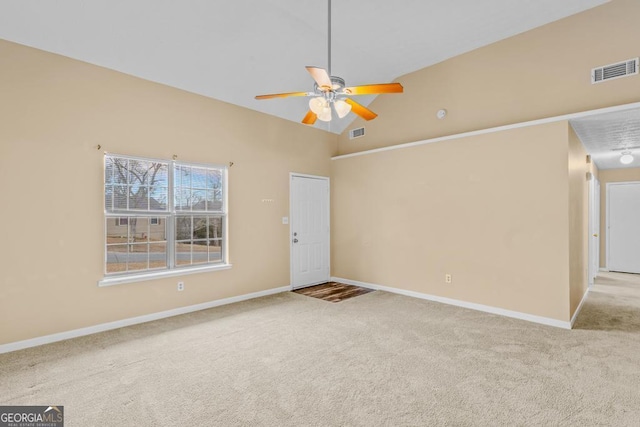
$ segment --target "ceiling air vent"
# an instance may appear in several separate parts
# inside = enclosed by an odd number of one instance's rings
[[[365,129],[363,126],[362,128],[358,128],[350,130],[349,135],[350,135],[350,139],[358,138],[361,137],[365,135]]]
[[[639,58],[636,58],[625,61],[600,67],[594,68],[591,73],[592,84],[603,82],[609,80],[638,74]]]

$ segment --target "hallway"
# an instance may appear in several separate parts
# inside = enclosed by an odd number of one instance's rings
[[[611,272],[600,272],[590,290],[588,297],[582,310],[578,316],[574,329],[632,332],[636,333],[640,332],[640,275]]]

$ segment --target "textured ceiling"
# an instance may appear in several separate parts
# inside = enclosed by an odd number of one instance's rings
[[[320,0],[54,0],[0,1],[0,38],[31,46],[294,121],[299,122],[307,111],[307,98],[295,98],[255,101],[255,94],[313,90],[313,83],[305,69],[306,65],[327,66],[327,2]],[[609,0],[395,0],[333,0],[333,74],[344,78],[349,86],[391,81],[403,75],[463,53],[607,2]],[[345,119],[332,121],[330,130],[326,124],[318,121],[316,126],[340,134],[355,117],[350,113]],[[358,97],[359,102],[368,105],[373,97]]]
[[[599,169],[614,169],[628,167],[640,167],[640,108],[597,115],[576,119],[570,121],[573,128]],[[622,152],[629,150],[634,157],[634,161],[628,165],[621,164],[619,160]]]

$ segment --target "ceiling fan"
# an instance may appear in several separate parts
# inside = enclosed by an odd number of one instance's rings
[[[330,75],[331,71],[331,0],[328,0],[328,71],[322,68],[313,66],[306,66],[307,70],[315,81],[314,90],[309,92],[296,92],[261,95],[255,96],[256,100],[301,96],[312,97],[309,102],[309,110],[301,122],[308,125],[313,125],[317,119],[327,122],[332,121],[332,106],[339,118],[343,118],[351,111],[366,120],[372,120],[378,115],[364,106],[349,98],[347,96],[395,93],[403,93],[403,86],[398,83],[386,83],[347,87],[343,78]]]

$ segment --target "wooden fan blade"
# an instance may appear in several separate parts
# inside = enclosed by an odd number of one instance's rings
[[[350,95],[363,95],[374,94],[397,93],[403,93],[403,86],[398,83],[389,83],[387,84],[377,84],[348,87],[344,87],[344,93]]]
[[[313,111],[309,110],[307,114],[305,116],[302,121],[303,124],[312,125],[316,122],[317,118],[317,116]]]
[[[306,92],[293,92],[289,93],[271,94],[263,95],[259,95],[255,97],[255,99],[260,100],[264,99],[281,98],[287,97],[302,96],[306,96],[309,94]]]
[[[366,120],[371,120],[377,117],[377,114],[360,104],[348,98],[346,98],[343,100],[352,106],[351,111]]]
[[[305,67],[322,91],[327,91],[332,89],[332,84],[329,76],[326,70],[322,68],[310,66]]]

